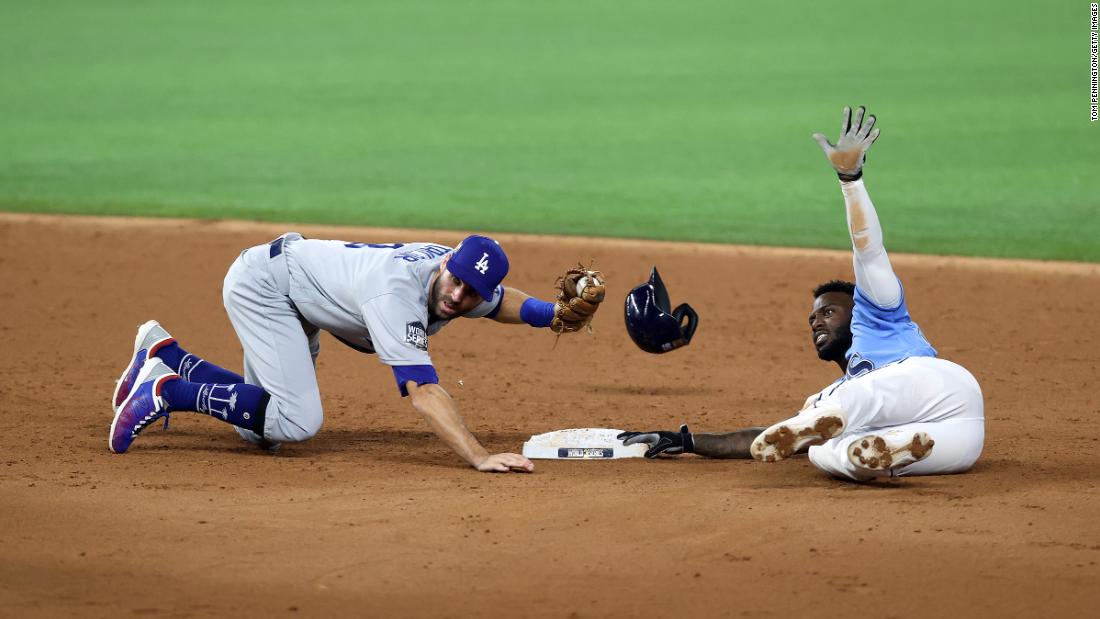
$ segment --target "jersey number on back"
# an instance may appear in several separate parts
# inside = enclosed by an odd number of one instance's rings
[[[365,243],[355,242],[345,243],[345,247],[356,249],[365,247],[369,248],[384,249],[396,249],[404,246],[404,243],[384,244]]]

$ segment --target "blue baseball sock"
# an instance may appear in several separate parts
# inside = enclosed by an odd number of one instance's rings
[[[159,349],[156,354],[171,368],[178,373],[185,381],[197,383],[207,383],[230,384],[245,383],[243,377],[229,370],[219,367],[181,348],[177,341]]]
[[[166,381],[162,388],[161,394],[167,403],[170,411],[189,411],[202,413],[245,429],[251,430],[262,436],[266,408],[270,395],[260,387],[244,383],[229,384],[196,383],[180,379]]]

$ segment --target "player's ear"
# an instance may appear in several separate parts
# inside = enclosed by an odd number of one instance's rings
[[[441,275],[446,268],[449,261],[453,254],[447,254],[442,261],[439,268],[439,273],[440,271]]]

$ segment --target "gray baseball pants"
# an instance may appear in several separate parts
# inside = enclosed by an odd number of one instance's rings
[[[296,233],[288,233],[271,243],[246,249],[232,264],[224,280],[223,289],[224,306],[244,351],[244,377],[246,382],[264,388],[270,396],[266,411],[262,438],[272,442],[294,442],[307,440],[318,432],[323,422],[323,412],[315,370],[315,362],[319,349],[319,329],[303,321],[288,295],[289,285],[284,246],[303,237]],[[258,443],[261,437],[248,430],[236,428],[243,438]]]

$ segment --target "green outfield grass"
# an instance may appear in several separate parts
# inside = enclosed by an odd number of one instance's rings
[[[819,129],[835,137],[842,105],[866,103],[880,118],[883,136],[871,152],[867,176],[891,250],[1100,261],[1100,126],[1089,122],[1088,3],[1003,1],[890,3],[861,1],[789,3],[685,0],[354,2],[53,2],[0,4],[0,210],[177,216],[602,235],[797,246],[847,247],[840,191],[810,133]]]

